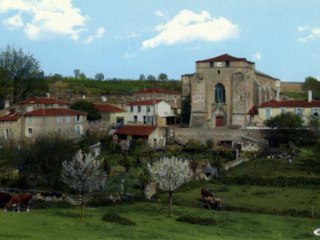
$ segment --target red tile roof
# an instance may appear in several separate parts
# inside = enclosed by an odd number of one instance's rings
[[[277,101],[273,101],[275,100],[267,102],[262,103],[259,107],[269,107],[273,108],[284,107],[302,107],[306,108],[311,107],[320,107],[320,100],[313,100],[309,102],[306,100],[295,100]]]
[[[135,125],[123,125],[123,126],[116,130],[114,134],[128,135],[137,136],[149,136],[156,128],[155,126],[151,126]]]
[[[112,105],[106,104],[96,104],[95,106],[98,112],[114,112],[112,113],[119,112],[126,112],[126,110],[122,109]]]
[[[143,100],[145,101],[140,101],[130,102],[126,105],[129,106],[134,106],[149,105],[153,105],[158,103],[162,101],[163,100]]]
[[[28,104],[52,104],[67,105],[71,105],[71,103],[70,102],[59,99],[52,98],[40,97],[31,97],[27,99],[19,103],[19,104],[23,105]]]
[[[14,114],[9,115],[5,116],[1,116],[0,118],[0,121],[17,121],[19,119],[20,115],[16,113]]]
[[[232,62],[237,61],[247,62],[253,64],[254,62],[249,61],[245,58],[237,58],[232,56],[228,54],[224,54],[213,58],[202,60],[196,61],[196,63],[207,62],[223,62],[228,61]]]
[[[134,94],[147,93],[156,93],[171,94],[179,94],[178,92],[162,88],[148,88],[146,89],[134,92]]]
[[[48,109],[39,109],[28,112],[23,115],[26,116],[53,116],[70,115],[87,115],[87,113],[70,109],[58,108],[50,108]]]

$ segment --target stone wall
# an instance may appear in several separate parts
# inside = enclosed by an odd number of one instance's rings
[[[236,129],[216,128],[174,128],[174,135],[181,143],[185,143],[191,140],[197,140],[204,143],[208,140],[212,140],[215,145],[222,141],[227,141],[240,142],[242,141],[241,136],[246,136],[257,139],[263,139],[265,132],[258,129]]]

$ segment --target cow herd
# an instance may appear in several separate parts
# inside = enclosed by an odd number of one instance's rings
[[[15,194],[11,194],[7,192],[0,192],[0,205],[3,209],[4,211],[13,210],[17,210],[19,213],[20,211],[21,206],[22,207],[26,208],[26,211],[29,212],[31,200],[32,200],[32,195],[28,193]]]

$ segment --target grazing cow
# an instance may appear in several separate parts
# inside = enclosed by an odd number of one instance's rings
[[[5,207],[6,204],[10,201],[11,197],[11,195],[9,193],[5,192],[0,192],[0,205],[1,207]]]
[[[21,194],[14,195],[10,198],[12,199],[6,204],[5,209],[9,209],[16,206],[18,207],[18,212],[20,212],[20,206],[26,206],[27,208],[27,210],[25,211],[29,212],[29,206],[32,199],[32,195],[28,193],[23,193]]]
[[[205,188],[201,188],[201,190],[202,200],[205,201],[205,198],[212,197],[213,197],[213,193],[209,190]]]
[[[221,198],[213,197],[209,196],[204,198],[204,201],[207,205],[209,210],[210,209],[211,211],[211,207],[216,210],[221,210],[222,208],[222,200]]]

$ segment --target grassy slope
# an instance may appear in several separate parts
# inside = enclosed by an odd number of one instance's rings
[[[5,213],[1,212],[0,223],[0,239],[32,239],[34,240],[53,239],[127,239],[218,239],[222,240],[235,239],[313,239],[312,232],[318,225],[318,219],[297,218],[255,214],[248,214],[220,211],[222,212],[210,211],[205,209],[181,207],[174,206],[173,211],[173,215],[170,219],[166,215],[166,204],[137,203],[133,205],[126,205],[92,209],[86,209],[87,218],[82,222],[78,217],[79,209],[66,209],[34,210],[29,213],[15,213],[11,212]],[[182,215],[187,215],[203,217],[212,217],[219,222],[213,226],[205,226],[193,225],[185,223],[177,222],[176,218]],[[101,221],[101,216],[107,212],[116,212],[136,222],[136,226],[125,226]]]

